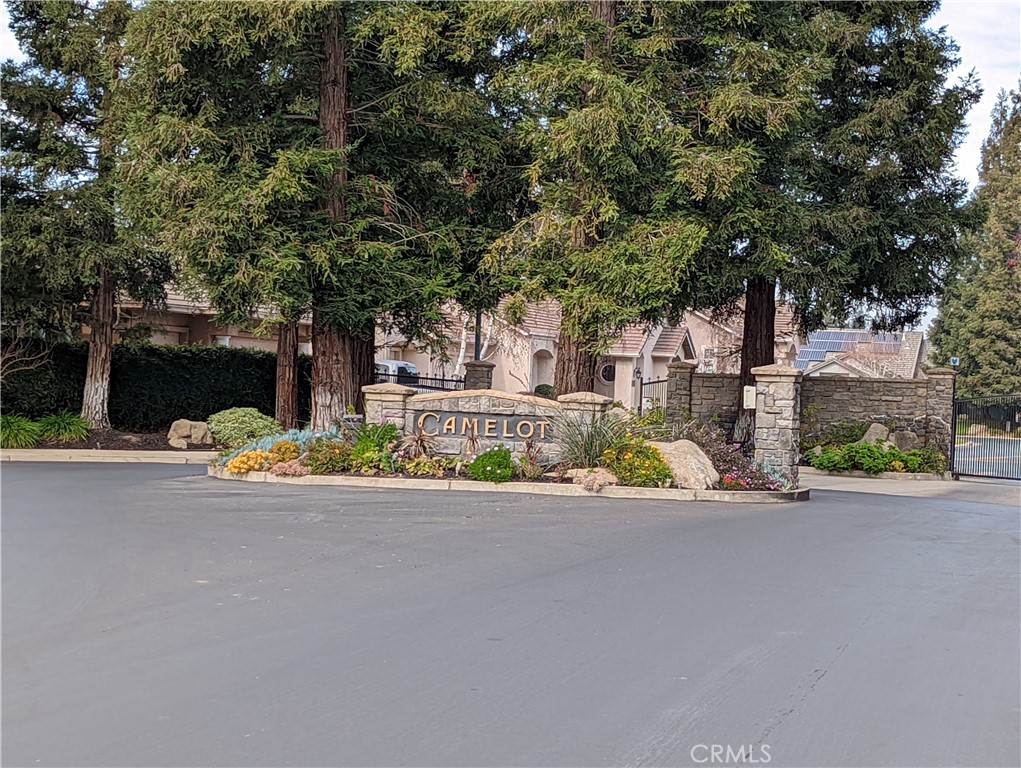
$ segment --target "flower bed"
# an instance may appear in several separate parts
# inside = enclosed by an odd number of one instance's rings
[[[727,492],[792,491],[796,485],[787,477],[760,467],[737,446],[727,444],[722,433],[713,425],[694,422],[667,434],[662,423],[611,412],[598,417],[562,421],[555,426],[560,452],[555,462],[546,460],[539,445],[526,440],[524,454],[516,457],[502,445],[483,450],[477,442],[465,441],[466,456],[435,456],[435,438],[420,431],[403,437],[394,424],[372,425],[325,431],[298,430],[267,436],[220,454],[214,465],[235,478],[255,472],[267,472],[272,476],[286,478],[341,475],[468,480],[486,483],[529,482],[562,483],[581,482],[573,470],[606,470],[618,486],[645,488],[670,488],[676,483],[670,467],[659,449],[648,440],[666,437],[692,440],[706,455],[721,477],[713,489]]]

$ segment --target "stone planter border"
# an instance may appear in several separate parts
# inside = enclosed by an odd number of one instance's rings
[[[379,489],[488,492],[625,499],[650,499],[674,501],[710,501],[736,503],[783,503],[809,500],[809,489],[790,491],[735,491],[644,488],[609,486],[598,492],[587,491],[577,484],[515,482],[496,484],[470,480],[390,477],[325,475],[309,475],[301,477],[279,477],[266,472],[251,472],[242,476],[231,476],[224,468],[210,465],[208,475],[219,479],[250,482],[263,482],[298,485],[319,485]]]

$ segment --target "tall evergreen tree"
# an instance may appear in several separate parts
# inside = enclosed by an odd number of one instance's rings
[[[90,329],[88,362],[81,414],[93,428],[109,428],[108,405],[116,301],[122,294],[158,303],[167,274],[166,265],[126,226],[121,215],[115,176],[121,144],[114,100],[122,84],[123,36],[132,12],[124,0],[77,1],[8,2],[12,28],[27,59],[23,63],[5,62],[2,67],[3,193],[3,320],[5,328],[29,334],[75,334],[84,322]]]
[[[210,4],[202,2],[154,2],[143,8],[131,33],[139,106],[133,122],[130,183],[133,214],[146,221],[166,249],[187,266],[225,317],[247,317],[258,303],[281,307],[285,320],[310,309],[313,315],[313,426],[327,427],[349,407],[360,404],[361,386],[373,381],[374,335],[378,319],[398,327],[411,338],[427,338],[441,322],[440,306],[453,295],[460,276],[458,225],[445,216],[483,146],[477,124],[494,119],[479,100],[473,70],[446,48],[453,11],[449,6],[411,3]]]
[[[520,298],[553,297],[563,309],[554,385],[559,393],[593,389],[597,359],[623,327],[636,322],[655,322],[671,310],[674,282],[683,280],[706,229],[685,210],[665,210],[660,204],[672,156],[689,156],[696,151],[676,115],[672,92],[683,87],[667,54],[674,49],[688,4],[594,0],[590,2],[479,3],[472,7],[473,23],[492,30],[506,65],[491,83],[498,102],[516,104],[524,116],[519,125],[520,136],[532,157],[527,171],[537,210],[508,233],[495,252],[500,268],[525,278]]]
[[[986,213],[985,223],[980,233],[967,241],[973,250],[944,292],[932,334],[938,361],[945,366],[953,356],[959,358],[957,389],[960,394],[971,396],[1021,393],[1021,90],[1008,94],[1001,92],[994,111],[991,132],[983,146],[978,203]]]
[[[699,262],[688,304],[728,306],[743,298],[744,324],[741,377],[750,384],[752,367],[773,363],[775,302],[778,294],[792,303],[804,330],[819,326],[824,317],[881,328],[897,328],[917,322],[942,283],[948,267],[958,255],[962,235],[974,222],[966,207],[966,184],[953,173],[953,154],[962,133],[965,114],[980,94],[973,77],[949,87],[946,79],[957,62],[955,46],[945,32],[925,27],[939,3],[926,1],[893,3],[873,2],[738,3],[706,7],[705,20],[713,32],[703,35],[703,45],[717,62],[715,77],[705,81],[695,132],[728,152],[746,151],[756,168],[726,201],[714,201],[693,177],[678,177],[704,205],[712,234]],[[770,102],[786,90],[799,106],[788,121],[774,121]],[[764,104],[760,120],[748,119],[747,105]]]

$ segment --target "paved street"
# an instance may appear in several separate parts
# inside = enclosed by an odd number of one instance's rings
[[[807,504],[756,506],[469,494],[373,491],[228,483],[205,478],[202,466],[14,464],[2,467],[3,689],[3,764],[8,765],[250,765],[709,765],[711,745],[730,746],[772,766],[1016,766],[1021,763],[1019,506],[816,490]]]

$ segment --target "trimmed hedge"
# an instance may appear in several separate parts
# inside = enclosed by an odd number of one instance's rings
[[[276,355],[271,352],[238,348],[200,345],[167,346],[144,344],[116,344],[113,353],[109,415],[114,428],[127,431],[156,432],[167,430],[175,419],[205,420],[212,414],[232,407],[253,407],[266,414],[274,414]],[[62,411],[80,412],[87,360],[87,346],[83,343],[55,345],[46,364],[36,369],[13,374],[4,384],[2,394],[2,412],[36,419]],[[301,421],[309,420],[311,393],[311,359],[303,355],[299,360],[298,413]]]

